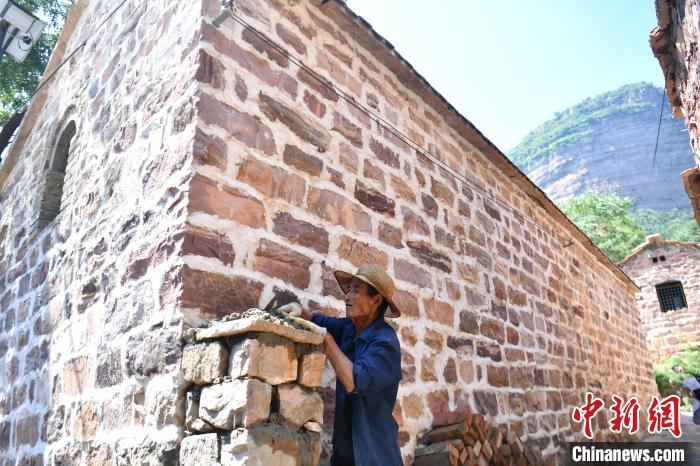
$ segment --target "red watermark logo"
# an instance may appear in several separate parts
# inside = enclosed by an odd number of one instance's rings
[[[647,430],[650,434],[657,433],[667,430],[676,438],[681,437],[680,416],[680,398],[676,395],[671,395],[661,400],[657,397],[652,397],[650,405],[646,411],[648,423]],[[617,395],[613,395],[613,403],[609,410],[614,414],[608,423],[611,431],[620,434],[624,428],[631,434],[635,434],[639,429],[640,404],[637,398],[633,397],[626,401]],[[592,428],[592,420],[600,410],[604,408],[605,402],[588,391],[584,405],[575,407],[572,413],[572,418],[575,423],[583,423],[583,433],[586,438],[593,439]]]

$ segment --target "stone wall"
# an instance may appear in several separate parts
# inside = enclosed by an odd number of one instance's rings
[[[401,427],[399,441],[408,464],[423,433],[462,418],[470,407],[489,424],[509,429],[552,462],[562,440],[582,437],[569,417],[589,389],[609,402],[612,394],[638,397],[643,406],[656,391],[630,282],[499,152],[341,3],[292,0],[238,0],[236,14],[287,49],[345,94],[342,98],[261,37],[229,17],[218,29],[210,23],[220,12],[220,2],[128,1],[93,35],[116,4],[84,0],[76,3],[48,69],[87,41],[35,98],[10,152],[0,166],[0,251],[0,387],[0,464],[170,464],[186,431],[187,384],[180,371],[183,332],[224,315],[264,306],[275,293],[298,299],[308,308],[338,316],[343,308],[342,295],[331,273],[334,268],[353,269],[363,262],[382,264],[395,277],[403,316],[394,322],[402,343],[404,375],[394,413]],[[37,226],[47,165],[60,134],[72,120],[77,126],[70,150],[61,213],[43,229]],[[324,437],[327,441],[332,420],[333,380],[326,375],[319,391],[326,402]],[[466,185],[416,151],[419,145],[472,181]],[[413,146],[386,125],[395,126],[417,143]],[[596,432],[607,431],[601,420]]]
[[[676,117],[684,117],[697,167],[683,171],[683,182],[695,213],[696,220],[700,223],[700,167],[700,129],[697,124],[700,117],[700,66],[698,54],[700,43],[700,7],[696,1],[655,0],[658,24],[650,33],[650,44],[653,52],[660,64],[666,81],[665,85],[670,105]]]
[[[672,241],[663,241],[660,236],[656,235],[651,237],[620,264],[640,288],[637,298],[637,303],[654,362],[686,349],[690,345],[700,345],[700,243],[683,243]],[[669,281],[681,281],[687,304],[686,308],[662,313],[655,285]],[[656,264],[652,259],[657,258]]]
[[[198,36],[198,22],[191,19],[202,16],[199,2],[127,1],[100,30],[96,29],[119,3],[82,0],[74,5],[48,68],[53,71],[70,52],[79,49],[35,98],[10,153],[2,162],[3,185],[0,196],[0,251],[0,464],[121,464],[170,464],[176,459],[184,406],[179,366],[181,325],[177,297],[180,250],[183,240],[186,181],[190,175],[187,161],[192,152],[193,128],[183,123],[181,107],[197,89],[193,81],[197,52],[191,45]],[[43,229],[36,222],[47,176],[46,167],[62,130],[72,120],[76,125],[76,136],[71,140],[61,213]]]
[[[610,402],[611,394],[639,397],[642,403],[657,392],[634,298],[634,288],[543,200],[503,158],[484,145],[483,135],[457,129],[461,121],[448,112],[436,95],[418,94],[413,84],[422,82],[407,69],[389,68],[398,58],[385,44],[335,1],[319,7],[309,2],[251,0],[237,3],[236,15],[263,33],[263,37],[230,18],[218,28],[206,23],[202,28],[195,147],[196,174],[191,184],[189,226],[193,238],[216,247],[194,249],[185,256],[183,303],[185,318],[194,321],[267,302],[276,287],[296,296],[306,307],[333,315],[343,314],[343,298],[331,273],[334,268],[353,269],[365,261],[380,264],[395,278],[403,316],[394,322],[402,344],[404,374],[394,415],[401,425],[399,443],[409,464],[421,435],[432,428],[455,422],[470,406],[494,425],[506,426],[552,461],[562,440],[582,437],[570,420],[572,410],[590,389]],[[475,182],[489,194],[457,180],[351,102],[371,110]],[[332,424],[333,381],[321,390],[326,400],[326,432]],[[269,43],[270,39],[321,75],[323,82],[299,67],[295,60]],[[525,215],[543,226],[534,226]]]
[[[260,466],[266,465],[316,466],[321,453],[321,433],[323,418],[323,399],[313,390],[321,384],[326,355],[318,348],[324,336],[295,328],[288,322],[273,323],[262,318],[263,312],[255,309],[254,317],[246,317],[250,310],[239,319],[214,322],[207,328],[187,333],[188,344],[184,347],[182,361],[183,376],[190,385],[187,390],[185,409],[186,414],[185,425],[187,436],[182,440],[179,459],[181,466]]]

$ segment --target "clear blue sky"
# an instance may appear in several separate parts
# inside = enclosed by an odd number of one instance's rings
[[[661,86],[663,82],[661,70],[648,45],[648,33],[656,24],[654,0],[433,0],[346,0],[350,8],[365,19],[382,35],[449,101],[501,149],[507,151],[517,144],[526,133],[562,110],[584,99],[629,83],[645,81]]]

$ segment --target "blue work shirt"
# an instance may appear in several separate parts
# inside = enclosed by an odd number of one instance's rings
[[[350,319],[329,317],[318,313],[313,313],[312,322],[326,328],[346,356],[353,361],[353,375],[355,390],[349,395],[338,378],[336,382],[336,397],[333,439],[333,450],[335,456],[341,455],[345,460],[358,466],[401,466],[403,462],[398,444],[398,425],[392,414],[401,377],[401,355],[399,341],[393,328],[385,322],[383,316],[379,317],[367,327],[356,338],[354,325]]]

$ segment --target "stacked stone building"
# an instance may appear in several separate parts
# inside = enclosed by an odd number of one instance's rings
[[[640,288],[637,301],[642,322],[645,328],[648,344],[655,362],[690,348],[700,346],[700,243],[688,243],[664,240],[660,235],[653,235],[628,255],[619,265],[635,282]]]
[[[697,167],[683,171],[682,175],[685,188],[694,210],[696,220],[700,223],[700,130],[697,125],[700,114],[700,67],[698,59],[698,49],[700,45],[700,7],[696,1],[676,0],[655,0],[658,25],[650,33],[650,43],[653,53],[660,63],[665,79],[665,88],[674,117],[684,117]]]
[[[252,307],[263,307],[275,293],[299,299],[306,307],[333,315],[342,314],[343,299],[331,273],[334,268],[353,269],[363,262],[380,263],[395,277],[403,316],[394,323],[402,344],[403,378],[395,411],[405,463],[410,464],[427,431],[478,413],[479,423],[506,429],[552,464],[562,441],[581,438],[580,426],[571,422],[571,412],[590,391],[610,402],[613,394],[638,397],[644,407],[657,392],[643,330],[635,305],[635,285],[613,264],[506,157],[432,88],[394,49],[341,1],[235,0],[232,14],[221,16],[220,1],[79,1],[73,6],[47,70],[52,71],[70,57],[37,94],[0,169],[0,312],[0,464],[174,464],[186,429],[187,383],[181,365],[186,330]],[[326,445],[332,423],[333,379],[327,377],[319,391],[326,403],[323,435]],[[610,434],[602,414],[593,427],[599,437]]]

